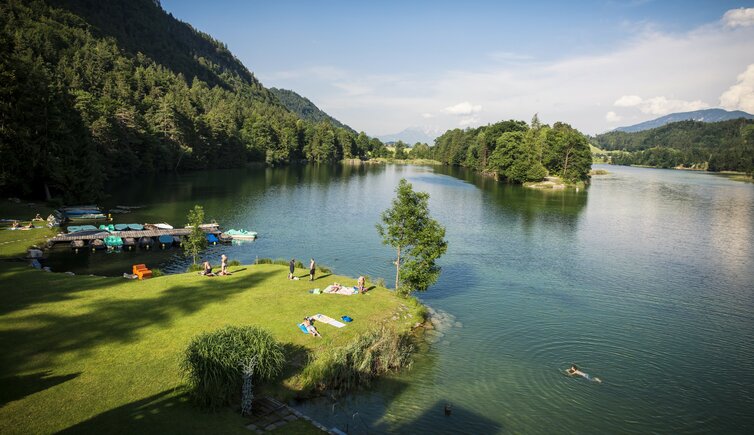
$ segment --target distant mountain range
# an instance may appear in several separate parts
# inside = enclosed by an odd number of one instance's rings
[[[436,137],[440,136],[443,132],[436,129],[416,127],[409,127],[398,133],[384,135],[377,138],[386,143],[396,142],[401,140],[408,145],[413,145],[418,142],[433,145]]]
[[[653,120],[647,121],[637,124],[631,126],[619,127],[612,131],[631,132],[635,132],[647,130],[663,126],[670,123],[689,120],[705,122],[718,122],[741,118],[754,119],[754,115],[741,111],[728,111],[723,109],[715,108],[686,112],[669,114]]]
[[[327,120],[334,126],[340,128],[344,128],[352,132],[357,133],[352,128],[347,125],[342,123],[317,107],[317,106],[308,99],[291,90],[274,88],[268,88],[288,110],[297,114],[300,118],[317,123],[322,121]]]

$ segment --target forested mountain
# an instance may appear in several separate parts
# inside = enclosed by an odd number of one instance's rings
[[[437,138],[433,154],[435,159],[447,164],[470,167],[480,171],[495,173],[502,178],[512,182],[521,183],[531,181],[539,181],[549,174],[559,176],[568,181],[572,182],[588,180],[592,161],[588,140],[585,136],[567,124],[557,122],[552,127],[541,124],[535,115],[530,127],[523,121],[511,120],[476,128],[463,130],[459,129],[450,130]]]
[[[691,120],[705,122],[717,122],[741,118],[754,119],[754,115],[741,111],[728,111],[718,108],[713,108],[687,112],[669,114],[655,119],[630,126],[616,128],[614,131],[631,132],[636,132],[656,128],[671,123]]]
[[[355,133],[355,130],[332,117],[320,109],[308,99],[291,90],[273,88],[269,88],[270,92],[276,96],[277,98],[287,109],[296,114],[302,119],[316,123],[325,121],[330,123],[336,127],[345,129]]]
[[[711,123],[696,121],[683,121],[670,124],[654,129],[631,133],[613,131],[605,134],[597,135],[595,139],[599,147],[605,150],[620,150],[626,153],[613,153],[612,162],[618,164],[634,164],[669,168],[679,166],[703,168],[712,171],[731,170],[751,173],[754,168],[754,120],[740,118],[727,121]]]
[[[317,162],[333,161],[346,157],[366,157],[372,150],[382,151],[382,142],[326,122],[304,121],[284,107],[221,43],[166,14],[155,0],[31,0],[6,0],[0,3],[0,192],[17,196],[41,196],[48,192],[70,201],[96,199],[103,191],[104,184],[122,177],[157,171],[238,166],[254,160],[275,164],[301,159]]]

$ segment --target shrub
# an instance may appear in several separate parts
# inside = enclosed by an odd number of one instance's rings
[[[196,264],[193,264],[189,265],[186,271],[187,272],[193,272],[202,271],[203,269],[204,268],[200,265]]]
[[[228,266],[230,267],[241,266],[241,262],[238,260],[232,260],[228,262]]]
[[[331,274],[332,272],[333,271],[329,268],[325,266],[318,265],[317,268],[321,274]]]
[[[412,353],[416,349],[410,335],[405,333],[399,333],[384,326],[361,335],[353,341],[345,346],[324,351],[305,367],[302,376],[307,387],[321,390],[332,389],[339,391],[345,391],[362,384],[368,384],[371,379],[381,374],[397,370],[403,367],[410,366],[412,362]]]
[[[181,366],[182,370],[191,390],[191,396],[199,406],[215,409],[228,404],[240,395],[243,384],[243,370],[253,362],[253,379],[255,383],[271,379],[278,375],[282,370],[285,360],[282,346],[266,331],[252,326],[227,326],[219,330],[201,334],[193,339],[186,350]]]
[[[153,268],[152,270],[151,268],[152,273],[152,277],[159,277],[164,275],[164,273],[161,269],[157,268]]]

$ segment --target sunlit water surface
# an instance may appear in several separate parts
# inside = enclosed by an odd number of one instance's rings
[[[374,226],[389,205],[400,177],[405,177],[419,190],[431,193],[431,213],[447,228],[448,252],[440,261],[444,271],[438,283],[420,298],[445,318],[440,330],[425,337],[432,343],[409,371],[380,380],[372,388],[336,400],[325,398],[295,405],[325,424],[355,433],[395,432],[406,433],[744,433],[754,424],[754,186],[707,174],[609,166],[610,175],[595,177],[587,191],[542,192],[501,184],[459,169],[399,166],[331,167],[306,166],[277,169],[258,168],[204,172],[134,181],[112,192],[110,205],[146,205],[133,214],[117,216],[116,223],[165,221],[183,226],[187,210],[197,202],[225,227],[259,231],[259,240],[239,245],[210,247],[202,257],[217,263],[222,252],[245,263],[260,257],[314,259],[342,275],[392,278],[391,250],[381,244]],[[188,263],[179,250],[109,254],[77,254],[61,247],[49,258],[52,269],[119,276],[137,261],[171,272],[184,271]],[[604,383],[566,377],[562,371],[574,362]],[[451,416],[443,415],[444,405],[451,404]]]

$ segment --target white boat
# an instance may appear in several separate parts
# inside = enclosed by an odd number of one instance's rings
[[[233,239],[244,240],[253,240],[257,238],[257,232],[244,230],[238,230],[230,229],[226,231],[225,230],[224,234],[229,236]]]

